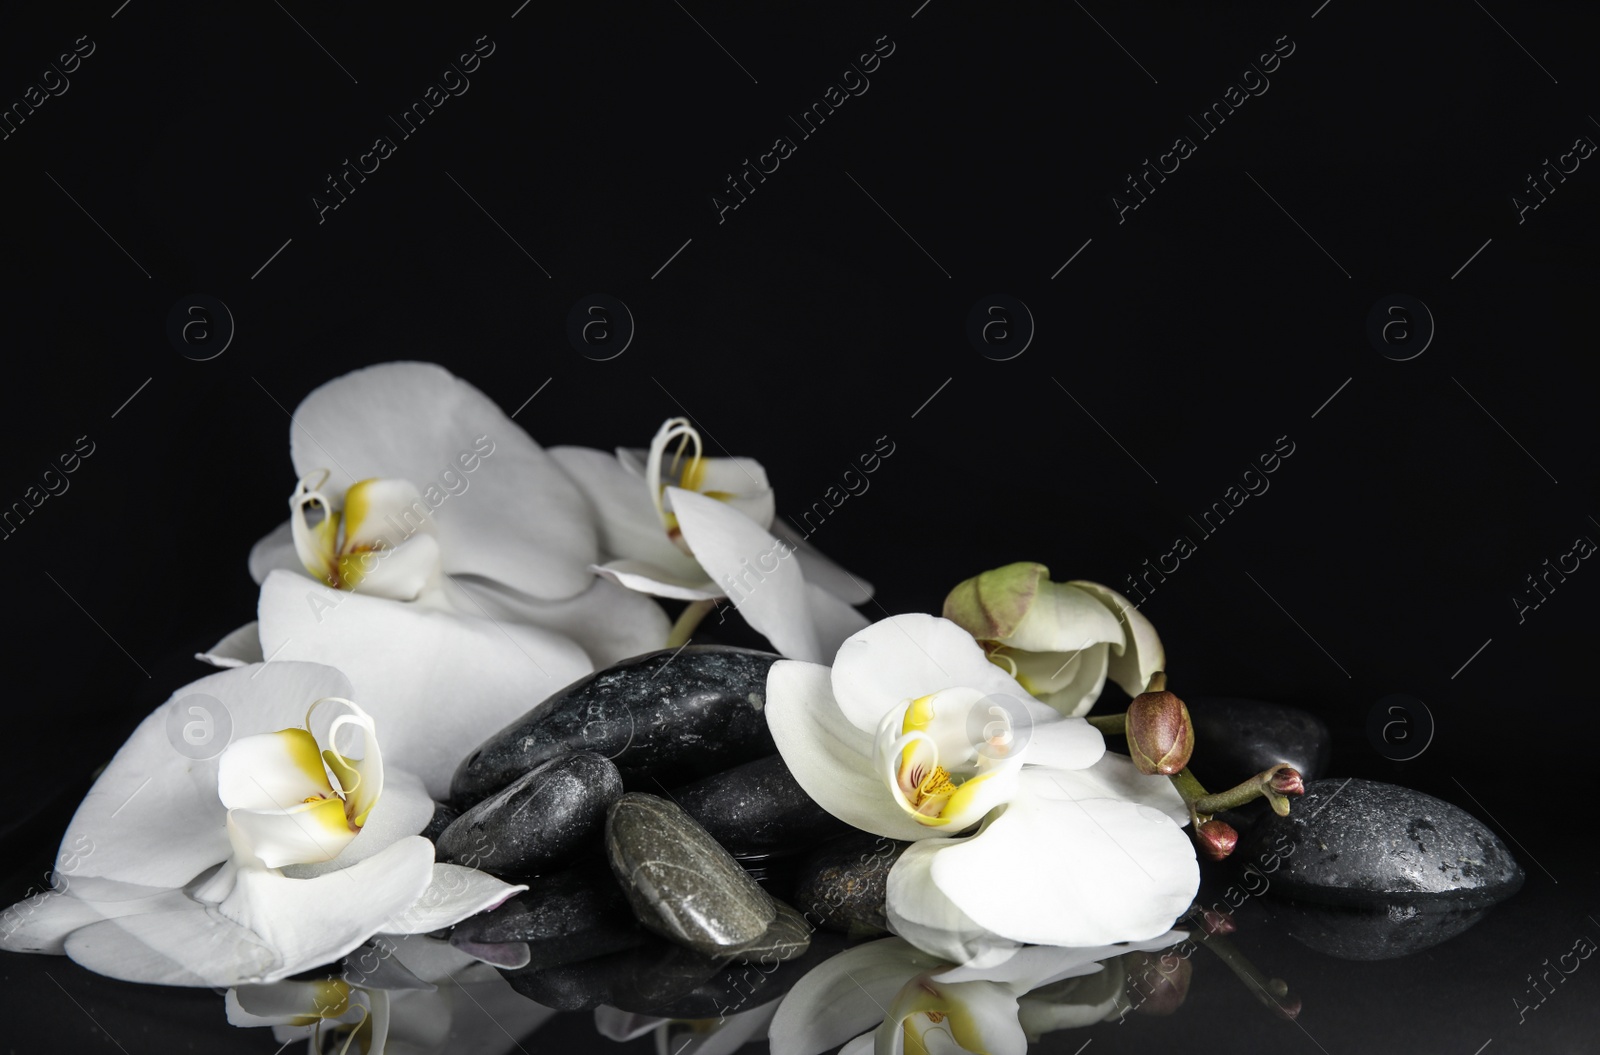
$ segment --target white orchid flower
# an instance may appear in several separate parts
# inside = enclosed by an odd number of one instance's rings
[[[843,643],[832,667],[780,660],[769,671],[766,713],[777,747],[797,781],[826,811],[860,829],[912,843],[888,875],[887,912],[892,930],[926,950],[956,962],[994,963],[1025,943],[1085,947],[1148,939],[1167,930],[1193,899],[1199,877],[1193,846],[1180,828],[1188,817],[1182,798],[1166,778],[1140,775],[1126,757],[1106,754],[1101,734],[1081,718],[1065,718],[1030,696],[1012,677],[990,662],[969,633],[942,618],[910,613],[875,623]]]
[[[382,939],[364,951],[376,958],[394,957],[411,976],[407,988],[387,989],[355,983],[344,977],[233,987],[224,996],[229,1023],[242,1027],[272,1027],[276,1040],[284,1047],[304,1039],[308,1055],[359,1053],[363,1055],[450,1055],[460,1051],[480,1055],[506,1055],[556,1013],[515,993],[499,971],[473,960],[443,942],[416,935]]]
[[[647,452],[620,448],[614,456],[589,448],[555,447],[549,452],[590,500],[598,518],[604,561],[593,570],[632,591],[691,602],[673,637],[681,642],[716,601],[726,599],[785,656],[817,662],[831,656],[843,639],[867,623],[851,606],[871,600],[872,588],[775,524],[775,498],[764,469],[754,459],[706,457],[701,436],[687,418],[671,418],[660,427]]]
[[[1132,697],[1144,692],[1152,674],[1165,666],[1165,652],[1154,626],[1128,599],[1108,587],[1087,580],[1051,583],[1046,565],[1020,561],[965,580],[948,594],[942,614],[971,633],[984,647],[992,662],[1006,669],[1029,692],[1070,718],[1087,714],[1100,695],[1108,676]]]
[[[747,1044],[760,1042],[764,1037],[779,1006],[776,1000],[748,1010],[729,1013],[720,1017],[697,1019],[674,1019],[629,1012],[605,1005],[597,1008],[594,1015],[596,1031],[602,1036],[617,1042],[627,1042],[649,1034],[655,1035],[657,1052],[666,1055],[729,1055]]]
[[[434,808],[418,777],[384,763],[375,734],[380,724],[348,700],[353,687],[338,670],[317,664],[284,661],[225,670],[188,685],[143,721],[98,777],[67,829],[55,890],[41,897],[0,940],[6,950],[65,954],[89,969],[120,979],[171,985],[214,986],[269,983],[339,958],[378,933],[427,933],[490,907],[521,889],[469,868],[435,863],[432,844],[420,835]],[[194,758],[193,742],[175,735],[190,715],[209,709],[219,737],[231,726],[232,742],[214,758]],[[315,706],[308,720],[308,701],[341,700]]]
[[[1184,932],[1169,931],[1147,942],[1074,948],[1030,947],[999,966],[983,969],[954,965],[895,936],[857,946],[827,960],[803,977],[781,1001],[768,1034],[773,1055],[817,1055],[843,1045],[840,1055],[919,1055],[960,1051],[991,1055],[1026,1055],[1029,1039],[1048,1018],[1050,1029],[1067,1028],[1075,1015],[1092,1015],[1083,1025],[1103,1019],[1109,1009],[1099,1002],[1101,986],[1089,993],[1030,1000],[1027,995],[1064,980],[1104,975],[1105,962],[1130,951],[1162,949],[1184,939]],[[1062,1012],[1050,1020],[1048,1007],[1060,1007]],[[1123,975],[1115,973],[1118,992]]]
[[[484,737],[525,712],[533,703],[599,667],[665,645],[669,623],[657,603],[595,576],[588,568],[598,557],[595,525],[586,500],[548,454],[481,392],[434,364],[400,362],[369,367],[330,381],[308,395],[291,418],[291,457],[299,480],[289,497],[290,520],[256,544],[250,556],[250,573],[261,586],[257,621],[229,635],[201,657],[220,666],[285,659],[330,663],[346,671],[385,729],[385,747],[398,763],[420,775],[436,798],[445,796],[456,763]],[[458,720],[440,724],[430,718],[446,700]]]

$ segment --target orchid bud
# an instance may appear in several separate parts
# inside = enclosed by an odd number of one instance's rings
[[[981,642],[1003,642],[1019,625],[1033,603],[1042,581],[1047,581],[1048,567],[1034,562],[1016,562],[967,579],[951,590],[944,603],[943,617],[960,626]]]
[[[1136,952],[1124,955],[1127,995],[1136,1012],[1151,1015],[1163,1016],[1172,1014],[1185,1002],[1193,970],[1192,960],[1169,951],[1165,953]]]
[[[1236,932],[1237,927],[1232,918],[1231,914],[1210,909],[1204,909],[1200,915],[1201,926],[1209,936],[1225,935]]]
[[[1151,681],[1152,691],[1143,692],[1133,700],[1127,711],[1126,732],[1131,758],[1141,773],[1171,775],[1178,773],[1188,764],[1194,745],[1194,729],[1187,709],[1181,698],[1157,685],[1164,685],[1164,677],[1158,671]]]
[[[1284,767],[1273,771],[1268,784],[1274,792],[1283,795],[1303,795],[1305,790],[1302,775],[1296,769],[1289,767]]]
[[[1220,861],[1226,858],[1233,852],[1239,837],[1237,831],[1230,825],[1220,820],[1212,819],[1199,825],[1195,833],[1196,841],[1201,851],[1211,860]]]

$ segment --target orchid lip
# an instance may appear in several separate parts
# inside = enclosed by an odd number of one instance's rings
[[[1004,798],[1004,786],[995,779],[1013,775],[1023,762],[1007,712],[1000,711],[1000,729],[993,720],[978,729],[972,728],[974,707],[986,697],[974,690],[952,689],[912,699],[883,717],[875,740],[882,778],[899,806],[920,823],[928,826],[966,828]]]

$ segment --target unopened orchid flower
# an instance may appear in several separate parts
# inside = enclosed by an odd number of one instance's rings
[[[957,585],[945,599],[943,614],[975,637],[995,664],[1007,670],[1030,693],[1070,718],[1087,714],[1099,696],[1108,677],[1133,697],[1144,691],[1153,672],[1164,669],[1164,649],[1152,624],[1130,601],[1112,589],[1090,581],[1050,582],[1048,567],[1034,562],[1018,562],[980,574]]]
[[[802,978],[784,998],[772,1020],[769,1037],[773,1055],[819,1055],[843,1045],[839,1055],[910,1055],[963,1052],[987,1055],[1026,1055],[1030,1039],[1042,1032],[1097,1022],[1114,1013],[1124,980],[1116,958],[1133,950],[1160,950],[1184,938],[1182,931],[1169,931],[1143,943],[1072,948],[1027,947],[1002,965],[982,969],[950,963],[895,936],[856,946],[825,961]],[[1112,982],[1078,990],[1060,983],[1068,979]]]
[[[1167,931],[1192,900],[1199,881],[1194,849],[1180,827],[1188,818],[1184,801],[1166,778],[1141,774],[1125,756],[1107,754],[1101,734],[1082,718],[1065,718],[1033,698],[1012,677],[990,661],[971,635],[944,618],[908,613],[873,624],[845,641],[831,666],[780,660],[770,669],[765,713],[779,751],[801,787],[827,811],[853,826],[888,838],[912,841],[889,873],[886,910],[892,931],[929,952],[959,963],[995,963],[1023,944],[1087,946],[1148,939]]]
[[[443,797],[460,756],[546,695],[595,669],[666,644],[669,623],[657,603],[596,576],[589,567],[598,557],[596,525],[584,497],[545,451],[483,393],[434,364],[397,362],[360,369],[320,386],[303,400],[292,417],[290,452],[298,480],[288,497],[289,520],[257,543],[250,556],[250,573],[261,586],[257,621],[230,634],[201,657],[221,666],[285,659],[330,663],[346,671],[383,725],[389,754]],[[447,704],[456,720],[441,724],[430,717]]]
[[[378,740],[379,723],[350,699],[352,684],[335,668],[302,662],[279,661],[221,671],[185,687],[143,721],[99,776],[66,831],[62,846],[74,848],[71,863],[57,869],[56,886],[0,938],[6,950],[64,954],[91,970],[125,980],[175,985],[216,986],[269,983],[337,959],[377,934],[428,933],[497,904],[520,889],[470,868],[434,862],[433,844],[418,834],[432,816],[433,804],[417,776],[386,764]],[[196,709],[208,710],[233,739],[214,757],[197,757],[194,745],[173,733]]]
[[[818,662],[831,655],[843,639],[867,623],[851,606],[869,601],[872,588],[775,525],[775,498],[763,467],[752,458],[706,456],[701,434],[686,417],[668,419],[656,433],[648,451],[619,448],[614,455],[583,447],[555,447],[549,452],[590,499],[598,518],[603,560],[593,570],[630,590],[691,603],[675,632],[677,643],[686,640],[694,625],[716,602],[726,599],[785,656]]]

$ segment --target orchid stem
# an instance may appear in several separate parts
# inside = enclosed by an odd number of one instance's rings
[[[1088,716],[1087,721],[1102,733],[1110,735],[1126,735],[1126,712],[1117,714]]]
[[[685,607],[671,628],[664,647],[671,648],[680,647],[688,642],[702,620],[716,605],[718,599],[710,598],[691,602]]]

